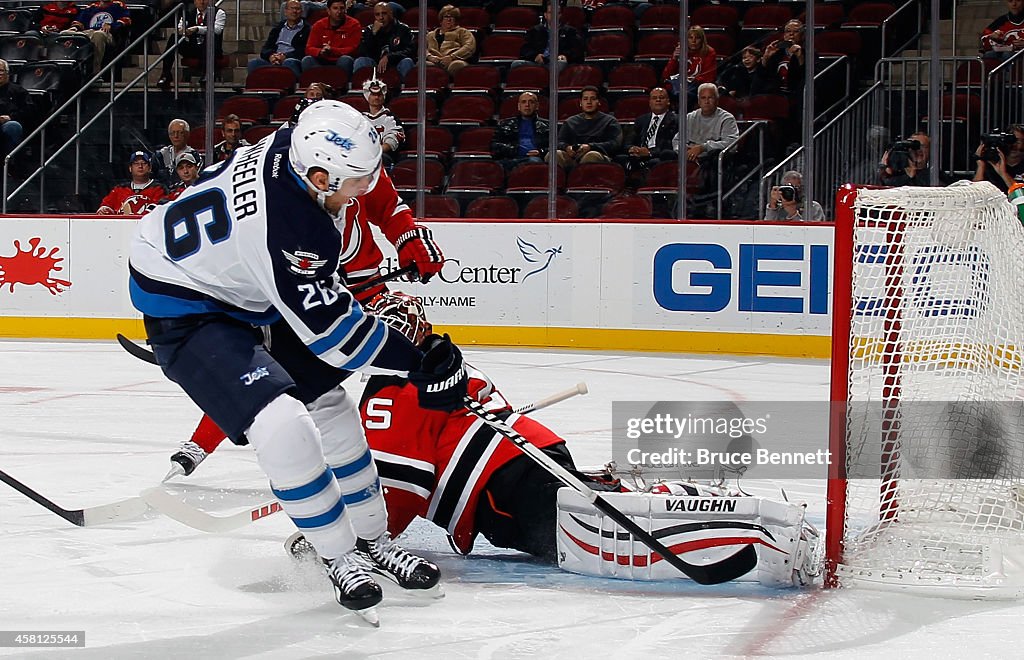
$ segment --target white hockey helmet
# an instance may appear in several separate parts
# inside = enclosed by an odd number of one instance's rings
[[[301,113],[296,124],[292,130],[289,159],[291,165],[299,176],[318,196],[318,201],[322,206],[325,199],[339,189],[345,180],[367,176],[371,176],[370,189],[376,185],[381,168],[382,152],[378,133],[361,112],[346,104],[332,100],[321,100],[311,105]],[[308,177],[310,169],[319,168],[327,172],[329,179],[327,191],[318,191]]]

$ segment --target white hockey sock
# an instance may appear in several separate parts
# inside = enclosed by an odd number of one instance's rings
[[[358,536],[367,539],[375,539],[387,530],[387,512],[376,469],[367,444],[358,411],[352,400],[342,388],[338,387],[323,395],[307,407],[321,434],[325,456],[340,486],[345,505],[349,508],[351,524]]]
[[[319,431],[301,403],[288,395],[280,395],[259,412],[246,433],[255,450],[259,465],[268,476],[273,491],[284,510],[323,557],[336,558],[352,550],[355,545],[355,536],[338,483],[325,461]]]

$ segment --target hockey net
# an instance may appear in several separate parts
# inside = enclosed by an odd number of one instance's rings
[[[1018,598],[1024,595],[1024,428],[1021,417],[1021,365],[1024,348],[1024,231],[1003,193],[986,182],[938,188],[845,189],[840,192],[836,224],[830,445],[833,459],[829,482],[826,547],[826,584],[834,587],[855,584],[967,598]]]

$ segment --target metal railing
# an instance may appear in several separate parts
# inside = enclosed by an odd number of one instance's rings
[[[723,208],[726,201],[740,190],[748,180],[762,172],[764,167],[765,145],[764,132],[769,123],[765,120],[754,120],[741,132],[737,140],[720,152],[717,159],[717,186],[716,205],[717,219],[723,219]],[[747,137],[756,131],[758,138],[758,157],[756,166],[738,180],[734,182],[731,188],[723,192],[724,178],[724,164],[726,156],[737,153],[741,147],[746,146]],[[684,156],[681,152],[680,157]]]
[[[114,105],[141,81],[143,91],[142,122],[144,129],[149,127],[149,74],[167,58],[177,56],[177,48],[166,49],[150,64],[149,36],[158,30],[170,25],[173,29],[174,43],[179,44],[187,39],[178,29],[179,19],[191,6],[180,4],[175,6],[133,41],[128,44],[105,66],[89,80],[7,154],[3,161],[1,213],[6,213],[10,202],[38,177],[39,181],[39,211],[45,208],[45,180],[46,168],[71,147],[75,148],[74,171],[74,190],[76,195],[80,193],[81,179],[81,150],[82,134],[107,114],[108,122],[108,159],[113,162],[114,138]],[[26,176],[25,180],[9,193],[10,163],[17,154],[24,152],[35,137],[39,137],[39,166]],[[59,121],[74,105],[75,132],[73,136],[61,145],[47,158],[46,152],[46,128]],[[82,119],[82,100],[92,91],[92,86],[110,74],[109,100],[84,123]],[[116,66],[124,59],[138,54],[137,49],[141,43],[143,71],[117,91],[114,81]],[[176,99],[179,93],[178,67],[173,67],[173,92]],[[236,36],[239,29],[238,19],[240,0],[236,0]],[[219,9],[225,0],[220,0],[213,5]]]

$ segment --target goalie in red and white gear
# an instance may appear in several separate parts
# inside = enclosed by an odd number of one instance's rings
[[[359,406],[364,429],[385,493],[390,534],[397,537],[418,516],[446,529],[457,551],[469,554],[479,534],[498,547],[520,550],[576,573],[643,580],[679,578],[679,572],[623,532],[609,537],[617,528],[589,503],[465,408],[449,413],[420,408],[416,388],[400,377],[373,376],[366,385]],[[609,472],[589,473],[578,471],[563,439],[538,421],[515,413],[486,375],[467,364],[469,394],[562,465],[647,529],[652,529],[662,542],[681,553],[694,552],[711,562],[734,553],[739,545],[754,544],[758,548],[759,564],[749,577],[764,583],[789,585],[807,579],[812,560],[804,529],[802,507],[751,497],[739,497],[720,488],[679,482],[657,484],[647,492],[627,492]],[[419,344],[429,340],[432,329],[418,300],[403,293],[389,293],[375,297],[365,308]],[[295,552],[295,536],[288,550]]]
[[[97,214],[138,214],[143,212],[148,205],[156,203],[167,196],[167,192],[163,185],[155,181],[152,176],[151,163],[151,156],[143,151],[136,151],[130,157],[129,164],[130,180],[115,186],[103,199],[100,206],[97,210]]]

